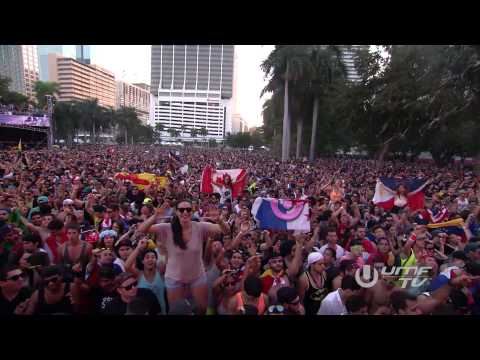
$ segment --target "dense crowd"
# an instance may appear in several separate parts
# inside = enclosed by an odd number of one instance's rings
[[[459,167],[438,168],[431,163],[387,162],[378,171],[374,160],[347,158],[328,158],[315,161],[297,160],[281,163],[268,152],[196,148],[169,149],[164,147],[136,145],[122,147],[98,146],[32,151],[0,151],[0,315],[84,314],[113,315],[186,315],[191,314],[246,315],[478,314],[480,310],[480,186],[473,173]],[[250,211],[256,197],[307,201],[310,209],[311,232],[263,230]],[[427,179],[425,208],[413,211],[406,206],[396,206],[388,212],[372,203],[377,180],[380,176]],[[249,181],[235,198],[230,191],[208,194],[200,192],[201,174],[206,165],[219,169],[246,169]],[[114,176],[118,173],[151,173],[169,178],[168,186],[162,187],[156,183],[140,186]],[[461,219],[461,233],[428,226],[435,214],[444,214],[442,221]],[[373,286],[363,286],[359,279],[371,281],[374,274],[379,275]],[[364,271],[366,264],[379,271]],[[178,171],[187,163],[188,171]],[[386,271],[397,268],[403,272]]]

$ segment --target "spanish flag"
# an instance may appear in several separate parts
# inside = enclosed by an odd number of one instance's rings
[[[148,186],[155,183],[162,188],[166,187],[168,184],[168,178],[164,176],[156,176],[155,174],[147,173],[140,173],[136,174],[121,172],[123,173],[117,173],[114,177],[123,180],[128,180],[137,186],[141,190],[143,190],[145,186]]]

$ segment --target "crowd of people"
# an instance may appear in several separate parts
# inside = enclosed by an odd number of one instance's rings
[[[378,171],[374,160],[347,158],[325,158],[310,162],[298,159],[282,163],[268,152],[196,148],[171,149],[158,146],[92,146],[20,152],[16,149],[0,151],[0,315],[90,314],[107,315],[333,315],[480,314],[480,184],[473,172],[454,166],[439,168],[430,163],[387,161]],[[267,230],[252,216],[251,209],[256,197],[307,201],[309,205],[310,232]],[[388,212],[373,203],[376,182],[380,176],[427,179],[425,209],[411,210],[403,203]],[[201,192],[202,171],[208,164],[217,169],[246,169],[248,180],[240,194]],[[116,177],[119,172],[131,174],[150,173],[168,178],[168,185],[156,183],[140,184]],[[460,220],[461,233],[429,226],[440,213],[444,222]],[[364,271],[368,264],[376,271]],[[376,273],[376,283],[368,283]]]

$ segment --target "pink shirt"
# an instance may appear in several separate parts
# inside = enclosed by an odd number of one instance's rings
[[[214,234],[217,225],[205,222],[192,222],[192,235],[190,240],[186,245],[186,249],[184,250],[174,244],[173,239],[173,233],[171,229],[171,224],[165,223],[153,225],[152,228],[157,235],[157,240],[164,244],[167,250],[168,256],[166,267],[165,277],[177,281],[185,283],[189,283],[205,274],[203,259],[203,245],[206,241],[209,234]]]

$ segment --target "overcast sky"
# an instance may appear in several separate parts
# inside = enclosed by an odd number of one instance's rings
[[[238,111],[250,126],[261,126],[262,122],[261,112],[263,103],[265,99],[260,99],[260,93],[264,85],[264,77],[260,67],[261,62],[265,59],[274,47],[273,45],[236,45],[235,50],[238,57],[238,76],[237,91]],[[150,84],[150,67],[151,45],[93,45],[91,55],[93,63],[102,66],[115,73],[117,79],[129,82],[141,82]]]

